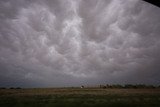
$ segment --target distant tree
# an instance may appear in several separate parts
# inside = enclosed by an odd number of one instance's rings
[[[148,87],[144,84],[139,84],[135,86],[137,86],[137,88],[146,88]]]
[[[119,84],[114,84],[116,85],[112,85],[112,88],[123,88],[123,86]]]
[[[14,89],[23,89],[21,87],[17,87]]]
[[[152,85],[148,85],[150,86],[147,86],[147,88],[152,88],[150,89],[156,88],[156,87]]]
[[[108,84],[106,84],[106,88],[110,88],[110,85]]]
[[[131,84],[127,84],[123,87],[126,88],[136,88]]]
[[[0,89],[7,89],[4,87],[0,87]]]
[[[108,88],[104,85],[100,85],[100,88],[104,88],[102,89]]]

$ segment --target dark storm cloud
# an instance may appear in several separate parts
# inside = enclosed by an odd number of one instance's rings
[[[27,0],[1,0],[0,3],[0,82],[0,86],[21,86],[28,87],[61,86],[71,86],[83,84],[89,85],[108,83],[119,83],[123,84],[128,83],[135,83],[158,84],[160,83],[160,72],[159,74],[160,66],[159,67],[160,59],[160,15],[160,9],[154,6],[139,0],[63,0],[33,0],[35,1]]]

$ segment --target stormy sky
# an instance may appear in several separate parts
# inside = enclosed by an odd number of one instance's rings
[[[0,0],[0,86],[10,87],[10,86],[33,87],[48,87],[71,86],[89,85],[108,84],[129,84],[127,83],[135,84],[140,83],[158,85],[160,84],[160,8],[140,0]]]

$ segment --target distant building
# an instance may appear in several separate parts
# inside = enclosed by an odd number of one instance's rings
[[[83,84],[81,87],[82,88],[84,88]]]

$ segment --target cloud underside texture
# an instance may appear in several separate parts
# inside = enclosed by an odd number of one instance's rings
[[[131,83],[159,84],[160,82],[160,24],[160,9],[157,7],[140,0],[1,0],[0,3],[0,86],[14,86],[35,87],[58,86],[66,86],[91,85],[113,83],[118,83],[122,84]]]

